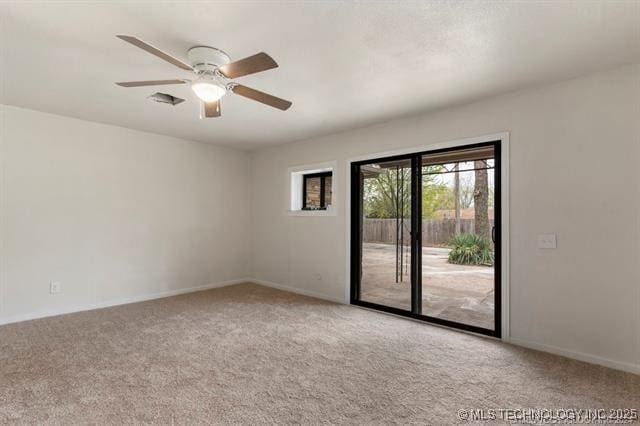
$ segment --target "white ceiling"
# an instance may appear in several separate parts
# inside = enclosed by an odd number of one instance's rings
[[[247,149],[303,139],[472,100],[536,84],[555,81],[640,60],[640,2],[555,1],[501,2],[450,2],[440,1],[377,3],[316,2],[257,2],[157,2],[72,4],[0,3],[0,102],[43,111],[189,139]],[[187,85],[124,89],[112,84],[116,81],[190,77],[187,73],[114,37],[118,34],[134,35],[186,61],[186,51],[193,45],[211,45],[227,51],[234,60],[265,50],[280,64],[280,68],[238,79],[242,83],[293,101],[291,110],[283,112],[231,94],[223,98],[222,118],[198,120],[198,103]],[[150,102],[146,97],[157,90],[188,99],[176,107]]]

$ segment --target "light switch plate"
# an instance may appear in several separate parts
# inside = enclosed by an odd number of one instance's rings
[[[557,247],[557,243],[556,234],[539,234],[538,237],[538,248],[541,249],[556,249]]]
[[[61,292],[61,283],[59,282],[51,282],[50,285],[50,293],[52,294],[56,294]]]

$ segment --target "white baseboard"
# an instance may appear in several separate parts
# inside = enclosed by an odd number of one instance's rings
[[[622,362],[600,357],[593,355],[576,352],[553,346],[543,344],[514,338],[502,338],[503,342],[527,348],[562,356],[573,359],[607,367],[636,374],[640,374],[640,365]],[[268,281],[253,278],[249,278],[248,281],[257,284],[307,296],[313,297],[343,304],[348,303],[344,300],[329,296],[317,292],[297,288]]]
[[[252,282],[250,278],[243,278],[241,279],[236,279],[187,288],[178,289],[143,295],[77,306],[68,307],[31,313],[17,315],[4,318],[0,318],[0,325],[13,323],[54,316],[103,308],[140,302],[179,295],[232,285],[241,283]]]
[[[281,290],[329,301],[342,304],[347,304],[345,300],[313,291],[301,289],[269,281],[252,278],[241,278],[188,288],[178,289],[108,301],[78,306],[18,315],[4,318],[0,318],[0,325],[13,323],[60,315],[140,302],[195,292],[249,282]],[[502,339],[506,343],[554,354],[586,362],[636,374],[640,374],[640,365],[613,360],[593,355],[568,350],[558,347],[511,337]]]
[[[326,295],[318,292],[307,290],[297,288],[269,281],[252,278],[249,278],[248,281],[256,284],[294,293],[329,301],[342,304],[348,303],[342,299]]]
[[[593,355],[568,350],[558,347],[535,342],[528,341],[515,338],[505,338],[503,341],[514,345],[549,353],[562,356],[573,359],[607,367],[636,374],[640,374],[640,365],[613,360]]]

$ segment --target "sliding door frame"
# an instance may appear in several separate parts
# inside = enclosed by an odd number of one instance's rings
[[[503,194],[502,158],[505,141],[505,134],[500,137],[493,137],[481,142],[456,144],[441,148],[423,149],[395,155],[377,157],[373,156],[363,160],[355,160],[350,162],[350,247],[350,303],[359,306],[484,335],[501,338],[506,327],[503,327],[503,289],[505,281],[503,259],[503,224],[504,214],[502,202]],[[495,162],[494,166],[495,180],[494,202],[495,252],[494,279],[494,330],[489,329],[430,316],[422,313],[422,214],[421,197],[417,195],[422,193],[422,155],[456,151],[457,150],[493,146]],[[362,192],[363,184],[360,172],[360,166],[377,162],[395,161],[411,159],[411,186],[412,190],[411,211],[411,311],[361,300],[362,250],[361,239],[363,222],[362,207]]]

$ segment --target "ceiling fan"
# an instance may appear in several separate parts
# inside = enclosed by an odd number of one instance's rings
[[[221,114],[220,99],[229,92],[254,100],[281,110],[287,110],[292,104],[291,102],[231,81],[232,79],[264,71],[278,67],[277,63],[268,55],[264,52],[233,62],[227,54],[221,50],[207,46],[194,46],[187,52],[188,64],[135,37],[126,35],[117,35],[117,37],[182,69],[193,72],[195,76],[194,80],[186,79],[156,80],[142,81],[119,82],[115,83],[122,87],[133,87],[180,84],[190,83],[193,91],[202,102],[205,117],[219,117]]]

